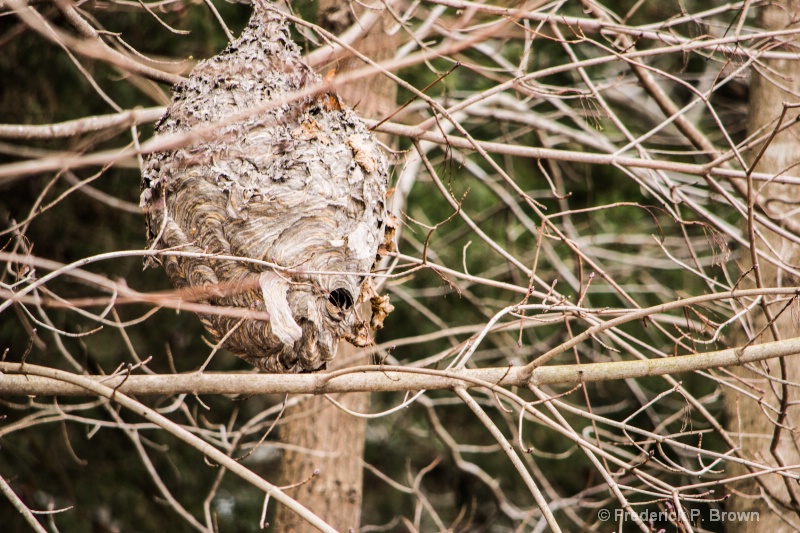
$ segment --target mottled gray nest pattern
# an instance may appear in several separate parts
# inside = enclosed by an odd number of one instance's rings
[[[220,123],[211,138],[176,150],[151,154],[144,162],[141,203],[146,215],[150,247],[258,259],[291,269],[286,270],[218,257],[158,257],[176,289],[202,288],[203,303],[266,311],[271,320],[242,319],[210,313],[198,315],[207,329],[226,348],[264,371],[281,373],[323,370],[342,338],[360,347],[370,343],[369,325],[360,316],[361,301],[371,300],[373,309],[372,327],[379,327],[391,308],[386,297],[376,295],[369,275],[379,253],[391,248],[392,226],[385,207],[388,177],[387,164],[377,142],[354,112],[342,105],[337,96],[325,93],[287,102],[287,96],[319,82],[319,78],[301,59],[298,47],[292,42],[284,17],[258,2],[253,17],[241,37],[220,54],[198,64],[187,81],[175,86],[172,103],[156,127],[156,135],[190,131],[196,127]]]

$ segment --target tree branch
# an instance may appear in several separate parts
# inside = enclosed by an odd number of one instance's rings
[[[322,531],[336,533],[333,529],[311,511],[295,500],[289,497],[277,487],[271,484],[242,464],[190,432],[185,428],[128,396],[114,385],[125,379],[125,374],[118,376],[118,381],[105,383],[100,380],[55,369],[34,365],[7,363],[0,363],[0,369],[11,372],[15,370],[24,372],[23,379],[41,379],[55,383],[62,383],[81,390],[92,395],[106,398],[115,402],[162,428],[199,451],[281,503],[292,509],[310,523]],[[7,376],[3,376],[0,381],[3,382]]]
[[[37,125],[17,124],[0,124],[0,138],[28,140],[35,139],[51,139],[69,137],[112,128],[124,128],[129,126],[156,122],[164,113],[166,108],[162,107],[150,107],[152,108],[127,110],[121,113],[85,117],[58,123]]]
[[[152,375],[80,376],[82,384],[74,383],[60,377],[54,378],[47,375],[51,370],[34,365],[4,362],[0,364],[0,395],[50,395],[73,396],[97,394],[95,386],[133,395],[206,394],[322,394],[365,391],[380,392],[422,390],[453,390],[459,387],[465,388],[487,386],[535,386],[616,380],[672,374],[738,365],[769,359],[800,354],[800,337],[775,342],[723,350],[657,359],[538,367],[529,376],[525,367],[517,367],[453,370],[449,371],[395,366],[359,366],[331,373],[285,375],[245,373],[200,373]]]

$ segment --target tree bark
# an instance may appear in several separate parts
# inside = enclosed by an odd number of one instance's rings
[[[301,502],[339,531],[357,531],[360,522],[363,472],[362,467],[366,425],[365,420],[344,413],[323,397],[315,396],[288,410],[285,415],[287,422],[280,428],[281,441],[296,447],[285,451],[282,459],[280,482],[282,486],[301,482],[316,473],[314,477],[296,488],[286,490],[287,494]],[[275,531],[288,532],[316,531],[307,522],[286,507],[279,506],[275,520]],[[334,399],[353,411],[363,412],[367,410],[370,402],[368,393],[334,394]],[[342,344],[333,366],[338,366],[352,359],[358,349],[349,345]]]
[[[797,387],[784,384],[800,382],[800,369],[797,357],[768,361],[756,367],[771,377],[767,378],[739,367],[735,372],[743,381],[734,384],[755,396],[759,401],[730,389],[726,394],[725,403],[730,434],[740,446],[743,457],[779,467],[800,464],[797,430],[800,422],[800,394]],[[796,530],[800,523],[800,491],[796,483],[778,474],[769,474],[727,485],[732,494],[726,505],[727,510],[758,512],[758,530],[773,533]],[[748,128],[750,134],[774,131],[786,103],[797,102],[800,94],[800,62],[796,60],[764,60],[752,71]],[[794,127],[778,134],[767,143],[754,149],[749,158],[749,165],[755,164],[755,171],[778,174],[794,167],[800,159],[799,129]],[[765,342],[773,339],[797,337],[797,326],[785,301],[761,309],[760,317],[752,322],[749,338],[743,334],[740,344]],[[779,222],[790,215],[800,201],[800,188],[791,185],[771,184],[759,190],[757,185],[748,193]],[[797,27],[800,14],[800,0],[777,0],[759,8],[758,25],[766,30],[780,30]],[[769,255],[778,257],[784,264],[796,266],[800,261],[800,247],[762,226],[754,225],[764,238],[755,237],[756,249]],[[761,258],[745,280],[749,286],[797,286],[798,280]],[[733,532],[752,530],[752,523],[745,521],[731,521],[725,524],[728,531]],[[780,124],[787,124],[798,115],[798,111],[790,108]],[[734,468],[736,474],[745,474],[744,468]],[[788,44],[781,47],[787,50],[797,50]],[[747,226],[746,234],[755,234]]]
[[[347,414],[323,397],[315,396],[287,411],[285,418],[287,422],[280,427],[281,440],[296,447],[285,451],[282,462],[280,484],[284,486],[303,481],[317,471],[317,475],[301,485],[286,492],[311,509],[339,531],[357,531],[360,525],[366,419]],[[376,75],[347,85],[339,91],[339,97],[362,117],[381,118],[394,109],[396,96],[396,85],[383,75]],[[319,6],[319,25],[336,34],[354,22],[354,13],[364,12],[359,3],[345,4],[331,0],[322,0]],[[381,21],[376,25],[353,47],[377,62],[387,59],[394,53],[392,39],[385,31],[385,25],[391,20],[386,13]],[[286,507],[280,505],[275,518],[275,532],[304,532],[315,530]],[[343,342],[331,366],[331,370],[355,364],[367,364],[368,352]],[[334,399],[352,411],[366,412],[370,404],[369,392],[332,395]],[[330,66],[340,73],[362,66],[362,62],[354,58],[348,58]],[[369,313],[368,304],[361,312]]]

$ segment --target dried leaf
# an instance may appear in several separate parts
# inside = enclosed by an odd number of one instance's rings
[[[369,146],[363,137],[359,135],[352,135],[347,139],[347,143],[353,151],[355,161],[368,173],[374,173],[377,169],[377,162],[369,153],[371,146]]]

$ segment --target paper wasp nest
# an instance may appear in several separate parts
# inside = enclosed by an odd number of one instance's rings
[[[386,296],[377,296],[368,275],[379,252],[390,248],[393,228],[385,208],[388,165],[373,136],[353,111],[343,106],[335,95],[322,93],[296,100],[286,96],[318,83],[320,78],[301,60],[298,48],[292,41],[283,16],[256,2],[254,15],[241,36],[219,55],[198,64],[187,81],[175,85],[172,103],[156,127],[156,134],[170,134],[218,124],[205,140],[176,150],[152,154],[144,160],[141,203],[146,215],[149,244],[155,248],[200,253],[203,257],[161,256],[160,260],[175,288],[203,288],[206,303],[268,312],[269,322],[203,313],[199,317],[209,332],[229,350],[269,373],[306,372],[324,369],[342,338],[360,347],[369,343],[369,327],[359,315],[360,303],[370,299],[373,308],[372,327],[380,327],[391,307]],[[234,256],[263,260],[291,270],[287,271],[207,254]]]

